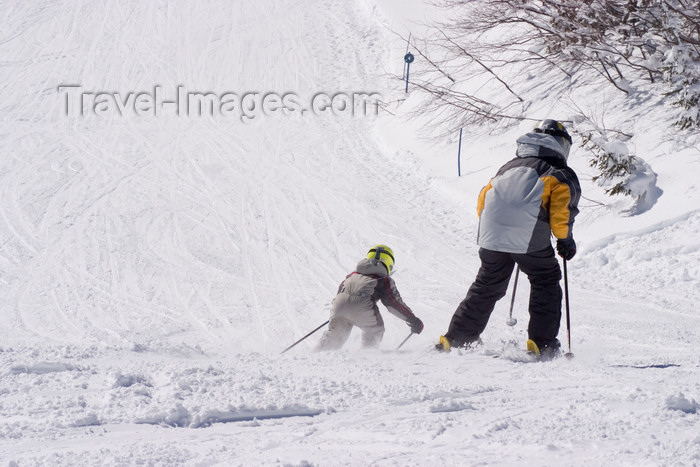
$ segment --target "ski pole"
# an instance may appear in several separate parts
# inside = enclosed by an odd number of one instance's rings
[[[516,272],[514,282],[512,297],[510,307],[509,319],[505,322],[509,326],[513,326],[517,323],[517,319],[513,318],[512,316],[517,287],[517,285],[519,274],[519,266],[516,266]]]
[[[305,336],[298,340],[294,343],[281,352],[281,354],[282,354],[289,350],[304,340],[323,327],[327,324],[328,324],[330,320],[328,320],[322,324],[312,331],[305,335]]]
[[[564,284],[565,298],[566,320],[567,332],[568,348],[568,352],[564,354],[566,358],[570,359],[574,357],[573,353],[571,351],[571,342],[570,319],[570,313],[569,300],[568,285],[567,264],[567,260],[563,258]]]
[[[412,331],[401,343],[397,348],[396,350],[399,350],[404,344],[414,333]]]

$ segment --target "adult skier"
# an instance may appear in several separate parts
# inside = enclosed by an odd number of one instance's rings
[[[354,325],[362,330],[362,348],[375,348],[379,346],[385,330],[383,320],[376,303],[380,300],[392,314],[407,322],[413,333],[420,334],[423,329],[423,323],[402,300],[394,281],[390,276],[394,267],[394,256],[392,251],[387,245],[376,245],[369,250],[367,257],[359,261],[355,271],[348,275],[340,285],[337,294],[332,303],[329,325],[315,349],[319,351],[340,349],[348,339]]]
[[[481,265],[476,277],[467,294],[454,313],[447,332],[439,338],[438,350],[448,351],[453,347],[468,347],[479,340],[497,301],[505,295],[515,263],[528,277],[531,285],[527,349],[545,360],[559,355],[560,342],[557,338],[561,317],[562,290],[559,284],[562,274],[550,240],[551,233],[556,239],[556,251],[566,260],[571,260],[577,252],[572,230],[580,195],[580,185],[576,174],[567,164],[572,140],[565,127],[558,121],[548,119],[538,123],[534,130],[517,139],[516,157],[502,166],[480,193],[477,204],[477,213],[479,217],[478,242]]]

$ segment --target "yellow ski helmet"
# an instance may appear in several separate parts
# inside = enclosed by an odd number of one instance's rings
[[[392,274],[394,262],[394,257],[393,252],[388,246],[384,245],[374,245],[369,251],[366,258],[373,259],[377,259],[383,263],[387,269],[388,274]]]

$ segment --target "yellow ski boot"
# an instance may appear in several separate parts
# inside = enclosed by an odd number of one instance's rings
[[[451,346],[449,340],[445,337],[440,335],[438,344],[435,345],[436,350],[443,352],[450,352]]]

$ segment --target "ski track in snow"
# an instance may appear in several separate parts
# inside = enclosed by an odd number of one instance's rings
[[[373,119],[316,117],[268,118],[248,124],[222,118],[62,117],[57,85],[80,83],[88,91],[128,91],[184,85],[191,91],[362,92],[393,92],[384,75],[391,38],[370,2],[323,1],[306,3],[265,0],[233,3],[212,1],[202,4],[17,2],[6,7],[2,32],[0,170],[0,461],[12,465],[485,465],[696,465],[700,462],[698,353],[699,215],[697,211],[653,229],[614,236],[586,246],[570,265],[573,359],[531,365],[492,356],[525,341],[527,281],[518,286],[515,328],[505,326],[509,300],[499,302],[484,336],[485,348],[443,355],[429,352],[476,273],[475,221],[469,200],[478,188],[461,184],[455,200],[441,195],[456,183],[425,175],[419,157],[379,145]],[[401,351],[359,351],[356,333],[341,353],[311,354],[317,334],[282,356],[277,353],[328,318],[328,309],[338,284],[372,243],[389,243],[398,255],[396,281],[405,300],[426,323],[425,333],[411,338]],[[405,324],[388,315],[383,349],[394,349],[409,333]]]

